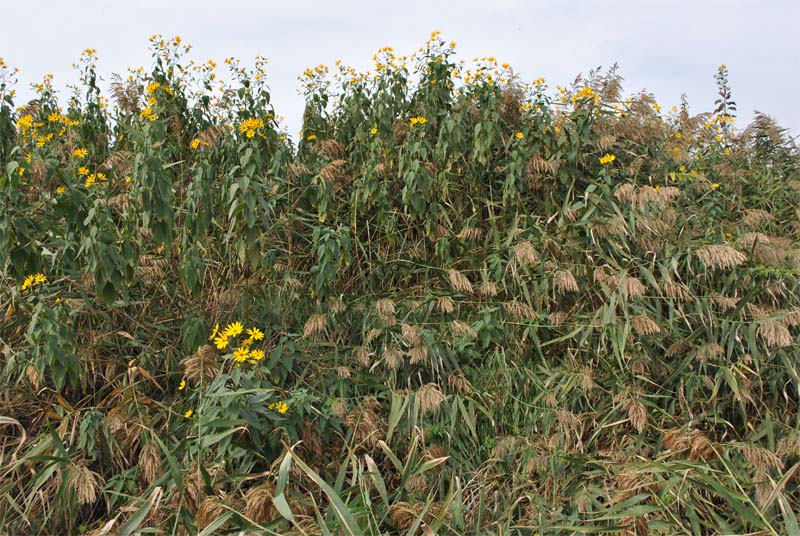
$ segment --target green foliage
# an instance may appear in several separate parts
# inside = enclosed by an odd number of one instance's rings
[[[456,61],[455,46],[434,35],[411,59],[397,58],[390,47],[378,51],[374,73],[320,66],[304,72],[305,122],[296,146],[281,128],[264,81],[264,59],[251,70],[227,59],[230,81],[219,91],[214,64],[187,64],[181,39],[153,39],[153,67],[112,83],[113,109],[99,88],[91,49],[78,64],[82,82],[63,112],[48,78],[38,85],[39,99],[16,109],[5,64],[0,79],[0,312],[0,433],[0,525],[10,533],[329,534],[743,534],[798,534],[800,444],[798,338],[800,323],[800,155],[787,133],[761,113],[745,129],[734,129],[736,108],[724,65],[715,76],[720,96],[713,113],[690,116],[687,103],[664,113],[649,93],[624,96],[616,69],[598,70],[553,94],[542,79],[526,84],[493,58],[479,58],[471,67]]]

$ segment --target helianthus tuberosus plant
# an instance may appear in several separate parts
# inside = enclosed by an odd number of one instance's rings
[[[381,48],[369,73],[343,66],[308,68],[301,77],[307,102],[301,134],[292,142],[271,104],[263,57],[250,70],[229,57],[225,83],[215,62],[195,63],[180,38],[152,37],[153,65],[114,79],[108,100],[97,83],[95,51],[85,50],[78,65],[83,86],[62,106],[49,76],[35,87],[38,99],[17,107],[13,72],[0,61],[0,365],[0,525],[11,534],[173,533],[337,534],[798,533],[797,467],[800,460],[798,337],[800,326],[800,157],[792,140],[766,115],[739,129],[724,65],[716,75],[720,96],[714,112],[691,115],[687,103],[665,111],[649,93],[624,95],[616,68],[595,71],[553,92],[541,77],[527,84],[494,57],[458,61],[455,46],[436,34],[409,58]]]

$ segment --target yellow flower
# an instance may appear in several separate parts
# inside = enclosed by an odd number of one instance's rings
[[[178,387],[178,391],[184,390],[186,386],[186,382],[185,379],[182,379]]]
[[[286,402],[280,401],[282,402],[272,403],[268,404],[268,409],[277,411],[282,414],[286,413],[288,409],[288,405]]]
[[[251,118],[244,121],[239,127],[239,131],[244,134],[248,138],[253,138],[258,130],[264,127],[264,121],[259,118]]]
[[[21,177],[23,175],[25,171],[25,167],[20,167],[18,171],[18,175]]]
[[[32,115],[28,114],[19,118],[17,122],[17,126],[23,131],[31,127],[33,123],[33,119]]]
[[[247,348],[243,347],[239,347],[234,351],[233,356],[234,361],[240,363],[244,361],[248,358],[249,352]]]
[[[155,121],[157,119],[157,115],[153,112],[152,108],[148,106],[141,112],[140,113],[140,117],[147,120],[151,121]]]
[[[56,188],[56,192],[57,194],[61,194],[64,193],[65,189],[65,187],[64,186],[60,186]]]
[[[311,141],[316,140],[317,138],[316,134],[311,134],[306,137],[306,140]]]
[[[24,291],[33,286],[34,284],[34,276],[32,275],[28,275],[24,280],[20,290]]]
[[[247,334],[254,340],[261,340],[264,338],[264,334],[259,328],[255,327],[254,327],[247,330]]]
[[[88,153],[87,149],[83,148],[78,148],[73,151],[73,155],[78,158],[82,158],[86,157]]]
[[[720,184],[718,183],[714,183],[711,185],[712,189],[716,189],[720,187]]]
[[[599,162],[603,165],[609,164],[614,161],[615,161],[616,157],[615,155],[611,154],[607,154],[605,155],[599,159]]]
[[[85,183],[85,187],[91,187],[94,183],[96,179],[96,178],[95,174],[91,174],[86,178]]]
[[[375,127],[374,127],[370,130],[370,134],[374,135],[378,133],[378,129]]]
[[[715,138],[718,142],[722,141],[722,135],[718,134]]]
[[[517,132],[515,135],[516,138],[520,140],[524,138],[524,133],[522,132]]]
[[[219,323],[216,323],[212,332],[208,339],[210,341],[214,339],[217,335],[219,333],[219,329],[220,327]]]
[[[249,358],[254,361],[259,361],[264,358],[265,354],[264,350],[259,349],[255,349],[257,350],[251,350],[249,353]]]
[[[184,413],[184,418],[189,418],[193,415],[193,411],[191,408]]]
[[[410,118],[410,124],[413,126],[419,124],[423,124],[427,123],[427,118],[423,116],[419,116],[415,117]]]
[[[724,155],[727,156],[729,156],[731,152],[730,151],[729,149],[725,149],[724,151]]]
[[[89,169],[84,166],[82,166],[78,168],[78,175],[81,176],[85,176],[89,174]]]
[[[685,172],[686,171],[686,167],[683,165],[682,164],[679,168],[680,173],[681,172]]]
[[[585,87],[579,91],[578,91],[576,95],[572,97],[572,103],[576,102],[580,99],[590,99],[596,102],[600,102],[600,96],[589,87]]]
[[[196,138],[191,141],[190,145],[192,149],[196,149],[198,148],[200,144],[200,140]]]
[[[46,282],[47,280],[46,276],[42,273],[41,272],[34,275],[34,284],[41,284]]]
[[[231,323],[227,325],[223,333],[224,337],[234,337],[239,335],[243,332],[243,327],[241,322],[237,321],[238,322]]]
[[[216,347],[216,348],[221,350],[227,347],[228,343],[228,338],[225,334],[221,334],[216,337],[215,336],[214,341],[213,341]]]
[[[125,177],[124,182],[127,185],[131,183],[132,182],[132,178],[128,176],[129,177]]]

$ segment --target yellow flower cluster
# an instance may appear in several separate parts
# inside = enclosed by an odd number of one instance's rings
[[[210,146],[209,142],[196,138],[191,141],[190,145],[193,150],[199,149],[200,145],[204,147],[208,147]]]
[[[149,121],[155,121],[157,118],[157,116],[150,106],[148,106],[140,112],[140,118],[145,119]]]
[[[279,413],[284,414],[288,411],[288,405],[285,401],[281,401],[276,403],[271,403],[267,405],[268,410],[273,410]]]
[[[413,126],[419,124],[421,125],[427,123],[427,118],[423,116],[416,116],[418,117],[414,117],[410,118],[410,122],[411,126]]]
[[[577,102],[578,100],[585,99],[590,99],[596,103],[600,101],[600,96],[593,90],[589,87],[584,87],[575,94],[571,99],[573,103]]]
[[[250,349],[250,346],[256,341],[260,341],[264,339],[264,332],[255,326],[246,330],[247,338],[241,341],[238,347],[233,351],[233,358],[236,363],[241,363],[249,359],[251,362],[256,363],[262,360],[265,356],[264,350],[258,349]],[[238,321],[227,324],[224,330],[220,330],[220,325],[216,324],[209,338],[219,350],[224,349],[230,344],[230,340],[242,334],[244,330],[242,323]]]
[[[26,276],[21,286],[21,290],[24,291],[28,289],[47,282],[47,278],[42,272],[35,274]]]
[[[73,155],[78,158],[82,158],[86,157],[88,153],[87,149],[83,148],[75,148],[77,149],[73,150]]]
[[[106,180],[105,173],[99,172],[95,174],[93,173],[88,175],[85,181],[85,187],[90,188],[95,182],[99,181],[101,182]]]
[[[599,160],[600,164],[605,165],[609,164],[616,160],[616,156],[612,154],[605,154],[605,155],[599,158]]]
[[[264,121],[259,118],[251,118],[244,121],[239,127],[239,131],[244,134],[248,138],[253,138],[258,130],[264,128]]]

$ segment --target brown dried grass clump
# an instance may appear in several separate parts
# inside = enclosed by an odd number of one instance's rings
[[[161,475],[161,453],[160,449],[155,441],[150,441],[143,446],[139,455],[138,467],[140,476],[147,485],[152,485]]]
[[[558,270],[553,275],[553,286],[560,294],[564,294],[572,292],[578,292],[579,288],[576,280],[573,274],[568,270]]]
[[[210,345],[203,345],[193,354],[183,359],[181,363],[184,367],[184,377],[191,382],[196,383],[210,384],[218,375],[220,370],[216,352]]]
[[[273,499],[275,487],[270,481],[266,483],[250,488],[245,495],[244,499],[245,503],[245,508],[244,512],[245,516],[256,523],[263,524],[268,523],[273,520],[278,519],[280,515],[274,505]]]
[[[725,244],[712,244],[701,247],[694,252],[695,255],[706,268],[730,269],[743,264],[747,259],[746,255]]]
[[[445,314],[451,314],[455,309],[455,304],[453,300],[448,296],[441,296],[437,298],[437,305],[440,311]]]
[[[354,348],[353,353],[353,357],[355,361],[364,367],[368,367],[371,363],[371,358],[370,353],[367,347],[363,345],[359,345]]]
[[[774,347],[783,348],[792,346],[793,342],[793,338],[788,328],[782,323],[776,320],[768,319],[762,319],[759,323],[758,332],[759,336],[764,339],[768,347]]]
[[[403,356],[400,350],[396,347],[392,345],[384,347],[383,354],[383,363],[385,367],[389,370],[395,370],[400,367],[403,362]]]
[[[325,183],[340,182],[345,178],[345,167],[347,164],[347,160],[333,160],[324,166],[320,171],[318,175],[318,178]]]
[[[92,471],[85,465],[79,462],[70,465],[69,472],[68,488],[74,493],[79,504],[83,505],[94,504],[97,499],[97,492],[99,491],[102,480],[99,474]]]
[[[419,405],[421,412],[424,414],[437,412],[441,403],[445,401],[446,397],[445,396],[436,384],[428,383],[419,388],[416,393],[416,399]]]
[[[646,292],[646,287],[637,278],[624,274],[619,279],[617,284],[620,291],[626,299],[642,297]]]
[[[698,360],[703,363],[716,360],[724,354],[724,348],[720,345],[716,343],[708,343],[699,347],[696,354]]]
[[[533,245],[528,241],[524,241],[516,244],[513,248],[514,259],[519,266],[534,266],[539,260],[539,255]]]
[[[354,443],[361,445],[366,445],[373,448],[384,438],[386,426],[384,421],[380,417],[377,412],[380,408],[380,405],[376,398],[370,397],[365,400],[349,414],[345,417],[345,424],[351,430]]]
[[[162,280],[170,267],[171,261],[170,259],[152,255],[142,255],[139,259],[139,265],[135,270],[135,276],[149,283],[153,283]]]
[[[195,516],[195,524],[198,529],[202,530],[218,519],[228,511],[222,499],[214,496],[208,496],[200,503]]]
[[[447,271],[450,285],[454,291],[466,294],[472,294],[474,291],[472,284],[466,276],[457,270],[451,269]]]
[[[466,241],[476,241],[481,239],[483,233],[481,229],[473,227],[466,227],[455,236],[459,239]]]
[[[386,298],[378,299],[374,304],[374,308],[380,319],[388,326],[393,326],[396,322],[396,306],[393,300]]]
[[[520,320],[534,318],[538,316],[534,308],[530,305],[521,301],[515,300],[510,302],[504,302],[502,305],[505,312],[514,320]]]
[[[470,337],[477,337],[477,332],[469,324],[460,320],[456,319],[451,321],[451,329],[453,333],[457,336]]]
[[[645,314],[635,316],[631,319],[631,323],[635,331],[641,335],[646,336],[657,334],[661,332],[659,325]]]
[[[481,297],[488,298],[498,295],[498,289],[496,284],[492,281],[487,278],[489,277],[484,277],[479,287],[478,292]]]
[[[301,163],[290,163],[287,168],[287,175],[289,179],[295,181],[299,179],[305,175],[309,175],[311,172],[309,168],[305,164]]]
[[[672,299],[682,301],[688,300],[691,294],[689,289],[685,284],[677,282],[671,277],[665,277],[660,283],[661,290],[663,296]]]
[[[306,338],[310,338],[323,333],[327,325],[327,319],[325,315],[320,313],[315,313],[309,317],[304,326],[303,336]]]
[[[666,430],[663,438],[662,445],[671,452],[677,454],[686,454],[690,460],[707,462],[716,454],[712,443],[700,430],[685,430],[678,428]]]
[[[448,375],[448,384],[453,391],[458,394],[468,394],[472,392],[472,385],[461,370],[456,370]]]
[[[428,348],[425,344],[420,344],[409,349],[409,364],[416,365],[428,361]]]
[[[337,158],[343,153],[343,149],[337,141],[332,139],[325,139],[319,141],[311,147],[319,154],[331,158]]]
[[[744,223],[753,228],[761,228],[770,223],[775,222],[775,217],[767,211],[756,209],[746,209],[743,218]]]
[[[390,516],[393,524],[398,528],[404,531],[408,531],[424,511],[426,506],[424,502],[408,502],[400,501],[392,504],[390,508]],[[426,524],[430,524],[440,517],[441,511],[441,505],[434,503],[429,506],[423,517],[422,529],[425,534],[434,534],[428,527],[428,532],[425,532]]]

